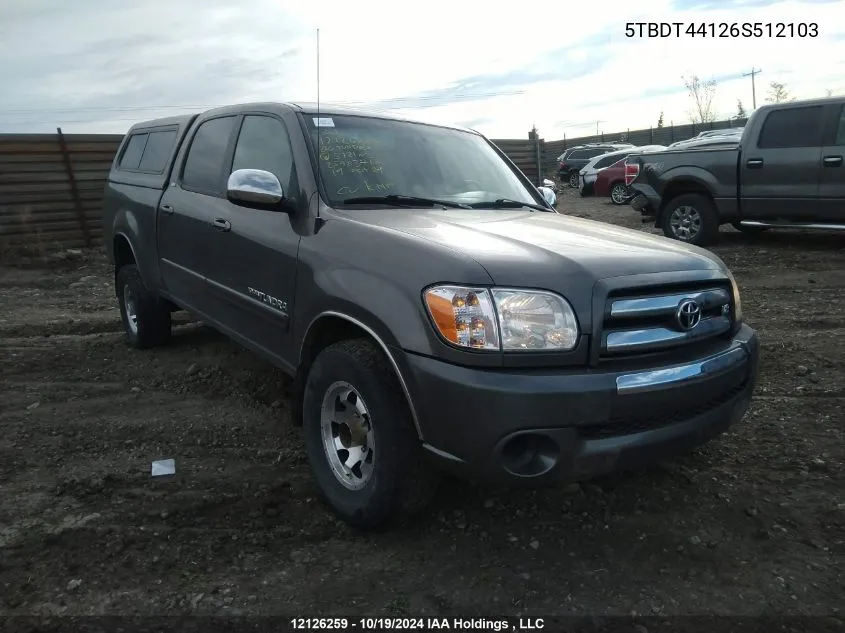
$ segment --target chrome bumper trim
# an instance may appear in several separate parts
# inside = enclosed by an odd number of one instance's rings
[[[747,362],[749,355],[743,347],[737,346],[725,352],[700,361],[653,370],[622,375],[616,377],[616,388],[618,394],[638,393],[651,390],[692,383],[723,372],[741,363]]]

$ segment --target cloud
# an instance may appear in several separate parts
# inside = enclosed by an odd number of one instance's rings
[[[406,5],[390,0],[369,0],[365,4],[334,0],[309,5],[293,0],[254,0],[247,4],[224,0],[136,0],[127,4],[109,0],[0,2],[0,63],[4,82],[0,97],[0,132],[52,131],[60,124],[66,132],[123,132],[136,121],[244,101],[316,101],[317,88],[317,28],[320,33],[320,93],[323,103],[372,106],[442,123],[462,122],[494,138],[525,138],[533,124],[547,140],[595,133],[596,127],[608,133],[655,125],[662,110],[666,122],[685,123],[691,104],[681,77],[692,74],[718,80],[714,106],[721,117],[735,113],[737,98],[751,110],[751,78],[742,76],[754,67],[764,69],[756,80],[757,103],[763,103],[770,81],[783,81],[797,98],[824,96],[826,89],[845,92],[845,28],[842,24],[842,1],[781,0],[652,0],[647,4],[608,0],[575,17],[569,4],[499,6],[478,0],[432,0],[409,16]],[[818,38],[759,38],[625,37],[626,22],[817,22]]]
[[[89,122],[98,124],[108,117],[112,122],[172,114],[171,110],[202,109],[211,105],[252,98],[257,85],[296,77],[299,32],[294,21],[283,21],[281,26],[258,22],[245,34],[232,27],[242,16],[224,0],[165,2],[161,0],[143,0],[143,6],[126,7],[92,0],[69,9],[64,3],[43,0],[25,10],[0,8],[0,23],[15,25],[0,42],[0,55],[7,89],[0,94],[0,119],[25,126],[46,116],[72,123]],[[262,50],[261,40],[275,38],[286,44]],[[166,29],[153,26],[166,15]],[[37,32],[40,36],[36,46],[32,35]]]
[[[610,57],[601,46],[608,44],[609,39],[606,35],[591,38],[578,44],[554,49],[519,67],[502,72],[482,73],[462,78],[443,88],[424,91],[407,97],[374,101],[369,104],[377,108],[393,108],[400,104],[403,108],[425,108],[449,102],[476,101],[497,96],[522,94],[532,85],[550,82],[562,82],[580,78],[600,70]]]

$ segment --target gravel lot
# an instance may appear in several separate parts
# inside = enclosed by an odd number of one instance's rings
[[[436,615],[505,614],[801,614],[836,616],[844,605],[845,504],[842,495],[845,452],[845,237],[830,234],[785,232],[749,238],[727,228],[715,249],[733,270],[742,289],[745,317],[761,333],[762,372],[751,410],[741,426],[689,456],[641,471],[534,493],[490,491],[457,484],[443,489],[427,517],[380,534],[358,535],[333,519],[319,502],[304,459],[299,431],[289,425],[284,376],[265,362],[203,326],[185,322],[170,346],[143,353],[125,347],[107,264],[102,252],[65,253],[63,258],[0,269],[0,612],[7,614],[302,614]],[[558,206],[567,213],[650,231],[631,210],[565,190]],[[174,457],[178,471],[174,478],[150,478],[150,461]]]

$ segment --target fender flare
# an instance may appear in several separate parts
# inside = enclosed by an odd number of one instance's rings
[[[345,320],[361,329],[369,335],[382,350],[389,362],[399,382],[408,405],[413,423],[420,441],[423,441],[423,435],[417,412],[406,381],[399,366],[384,339],[371,327],[359,319],[338,310],[323,310],[313,318],[305,330],[299,348],[297,365],[301,367],[305,345],[314,326],[324,318],[337,318]]]

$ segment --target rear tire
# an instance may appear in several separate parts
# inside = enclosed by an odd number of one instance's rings
[[[568,176],[568,182],[570,188],[577,189],[579,185],[579,181],[578,172],[571,172]]]
[[[333,344],[320,352],[309,370],[305,383],[302,409],[304,440],[309,463],[323,499],[337,516],[353,527],[364,530],[380,527],[403,513],[412,515],[427,507],[436,492],[438,477],[425,461],[422,448],[396,375],[381,350],[367,339],[352,339]]]
[[[713,202],[707,195],[692,193],[678,196],[669,201],[661,214],[661,224],[665,236],[682,242],[699,246],[703,246],[714,243],[718,237],[719,225],[718,216]]]
[[[154,293],[146,288],[141,278],[139,270],[134,263],[119,268],[116,274],[116,290],[123,324],[128,344],[137,349],[145,349],[165,344],[170,340],[172,332],[170,306]]]
[[[623,205],[630,201],[631,197],[627,186],[621,182],[617,182],[612,185],[610,191],[610,198],[612,203],[616,205]]]

